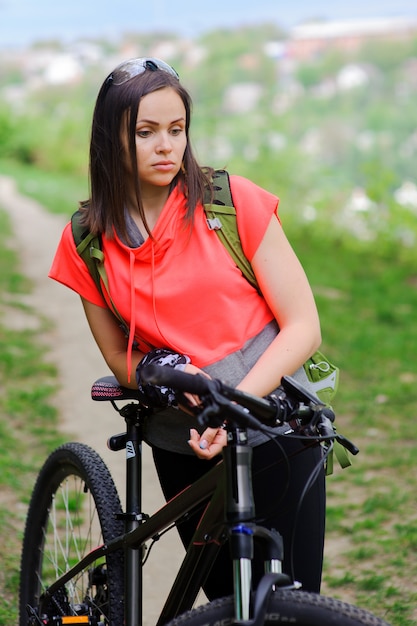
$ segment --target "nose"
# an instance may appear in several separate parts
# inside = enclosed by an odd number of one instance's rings
[[[170,152],[172,149],[171,139],[168,133],[166,132],[161,132],[158,138],[159,139],[157,147],[157,151],[167,153],[165,152]]]

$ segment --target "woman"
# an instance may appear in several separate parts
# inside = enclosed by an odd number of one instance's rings
[[[249,393],[264,396],[278,388],[282,376],[294,373],[319,346],[321,339],[317,310],[305,273],[285,236],[277,216],[278,198],[243,178],[233,175],[230,182],[243,249],[253,268],[263,295],[253,288],[242,275],[214,231],[208,229],[202,205],[204,191],[210,183],[209,171],[201,168],[194,157],[189,137],[191,100],[174,69],[158,59],[139,59],[123,62],[105,80],[98,95],[93,118],[90,152],[91,198],[82,205],[84,224],[93,232],[100,233],[112,300],[130,328],[127,339],[76,250],[70,225],[65,228],[49,275],[79,293],[91,331],[107,364],[122,385],[139,388],[143,401],[163,408],[146,423],[145,438],[151,446],[165,498],[170,498],[217,462],[226,438],[224,429],[207,429],[200,433],[192,416],[175,406],[173,394],[141,385],[140,372],[144,364],[151,362],[216,377]],[[279,441],[292,456],[290,476],[285,463],[279,463],[278,447],[261,433],[249,433],[254,450],[254,491],[257,514],[265,526],[277,528],[284,537],[285,553],[284,570],[301,582],[306,590],[320,591],[324,531],[325,499],[323,471],[297,514],[296,507],[307,478],[320,459],[320,449],[304,449],[295,441]],[[230,583],[220,556],[205,589],[210,599],[230,593]],[[185,546],[189,542],[197,517],[178,528]],[[280,517],[271,508],[271,502],[280,500]],[[187,398],[193,404],[198,398]]]

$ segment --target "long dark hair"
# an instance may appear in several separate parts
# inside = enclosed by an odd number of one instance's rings
[[[128,147],[132,171],[137,172],[137,162],[135,142],[135,129],[138,110],[141,98],[150,93],[166,87],[172,88],[181,98],[186,110],[186,131],[187,143],[183,160],[183,166],[173,181],[172,186],[181,185],[186,195],[187,201],[186,219],[191,222],[197,204],[203,200],[204,189],[209,183],[210,176],[208,169],[200,167],[193,153],[189,137],[192,103],[191,97],[187,91],[175,77],[162,70],[152,71],[148,69],[120,85],[112,85],[111,75],[103,84],[97,98],[93,116],[91,133],[89,175],[90,179],[90,197],[88,201],[81,203],[83,214],[83,222],[93,233],[103,233],[109,238],[113,237],[114,228],[122,238],[129,241],[124,214],[124,208],[126,204],[126,171],[124,165],[125,160],[121,131],[123,122],[127,125]],[[147,231],[151,235],[146,220],[141,199],[139,178],[135,175],[134,180],[138,211]]]

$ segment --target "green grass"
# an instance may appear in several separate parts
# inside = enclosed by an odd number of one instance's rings
[[[56,387],[56,371],[54,365],[50,363],[41,339],[48,323],[24,303],[24,296],[31,290],[31,284],[19,273],[18,256],[8,245],[10,230],[5,214],[0,211],[0,431],[0,587],[2,591],[0,599],[0,625],[9,626],[17,623],[17,593],[19,578],[20,547],[27,504],[36,474],[48,451],[52,450],[62,440],[57,432],[57,413],[52,404],[52,397]],[[13,320],[13,328],[9,327],[8,320]]]
[[[384,618],[394,626],[410,626],[417,623],[417,591],[413,581],[417,580],[417,476],[415,460],[417,456],[417,333],[415,321],[417,306],[417,274],[416,252],[385,241],[372,244],[359,244],[347,238],[333,239],[314,228],[290,223],[288,233],[310,277],[320,311],[324,339],[323,350],[341,369],[341,383],[334,404],[339,432],[355,442],[361,450],[351,467],[343,470],[335,463],[334,474],[328,478],[327,542],[323,586],[323,592],[365,608]],[[48,323],[23,305],[21,295],[30,291],[30,285],[20,273],[16,256],[7,246],[7,224],[1,215],[0,242],[0,308],[16,310],[37,320],[37,328],[5,331],[0,316],[0,433],[1,445],[0,464],[1,488],[6,497],[0,508],[0,580],[3,592],[0,602],[0,626],[12,623],[15,616],[21,531],[30,487],[41,460],[59,437],[56,431],[56,414],[51,401],[56,383],[54,370],[39,340]],[[37,198],[50,208],[65,207],[67,189],[72,189],[74,198],[64,211],[69,213],[80,196],[78,181],[56,180],[43,188],[44,175],[32,171],[31,180],[37,180]],[[19,170],[19,187],[29,193],[23,171]]]
[[[88,188],[86,176],[76,176],[63,173],[53,173],[37,169],[32,166],[3,159],[0,159],[0,174],[14,178],[20,192],[33,198],[53,213],[71,215],[78,207],[79,201],[84,200],[88,197]]]
[[[317,296],[327,351],[341,368],[340,390],[335,401],[338,430],[354,441],[361,449],[351,468],[342,470],[335,465],[335,474],[328,479],[327,555],[325,564],[323,592],[352,602],[370,610],[397,626],[410,626],[417,622],[417,591],[413,582],[417,579],[417,521],[416,512],[417,475],[415,464],[417,449],[416,395],[417,381],[417,335],[414,320],[417,303],[416,259],[413,251],[403,252],[400,260],[394,244],[390,252],[380,250],[377,245],[351,247],[340,242],[337,250],[334,242],[316,239],[312,236],[308,242],[310,250],[321,250],[317,259],[300,245],[300,254],[304,260]],[[326,298],[325,293],[337,294],[332,298]],[[323,259],[335,259],[328,265]]]

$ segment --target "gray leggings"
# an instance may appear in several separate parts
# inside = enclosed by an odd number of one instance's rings
[[[322,572],[325,523],[325,483],[324,468],[320,471],[318,477],[304,499],[301,508],[297,513],[300,496],[311,473],[322,462],[320,446],[306,447],[297,440],[278,438],[278,442],[285,448],[285,454],[289,457],[290,471],[283,459],[283,455],[275,441],[269,441],[253,448],[253,485],[257,519],[264,527],[277,529],[284,538],[284,559],[283,570],[294,580],[301,582],[304,590],[319,593]],[[209,461],[201,460],[194,456],[179,454],[153,447],[154,461],[165,498],[168,500],[209,470],[219,459]],[[232,594],[232,571],[228,548],[226,544],[220,551],[204,589],[209,600]],[[184,546],[189,544],[204,507],[203,504],[198,512],[177,528]],[[263,574],[255,571],[255,578]]]

